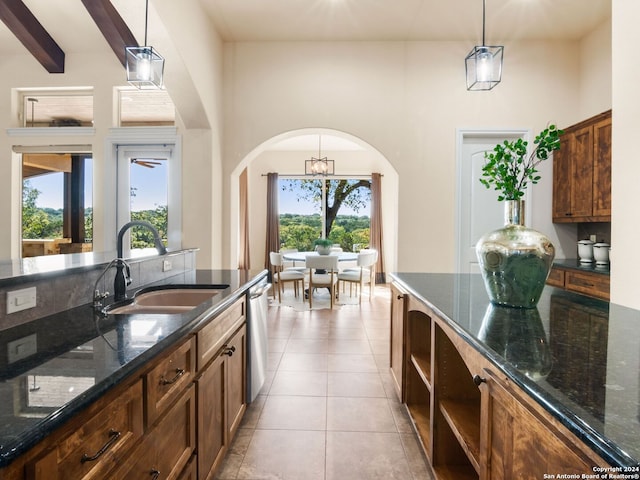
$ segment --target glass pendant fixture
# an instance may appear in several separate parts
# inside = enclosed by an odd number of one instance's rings
[[[324,157],[321,156],[321,137],[319,134],[319,150],[318,157],[311,157],[311,159],[305,161],[305,175],[316,176],[321,176],[334,175],[335,171],[334,160],[329,160],[326,156]]]
[[[489,46],[485,45],[485,20],[486,0],[483,0],[482,35],[482,45],[474,47],[465,59],[466,78],[467,90],[472,91],[490,90],[496,86],[501,81],[504,46]]]
[[[163,81],[164,59],[152,46],[147,46],[148,6],[148,0],[146,0],[145,19],[144,46],[129,46],[125,47],[125,62],[127,74],[127,81],[132,85],[140,89],[163,89]]]

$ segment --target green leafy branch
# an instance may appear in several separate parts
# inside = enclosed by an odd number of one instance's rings
[[[482,175],[479,180],[487,189],[492,187],[499,192],[498,201],[509,200],[517,200],[524,196],[524,191],[529,183],[536,184],[541,179],[536,168],[541,162],[547,159],[553,151],[560,149],[560,136],[563,132],[554,125],[550,125],[534,138],[535,147],[527,158],[527,152],[528,142],[520,138],[515,141],[505,141],[501,144],[497,144],[491,152],[485,152],[485,158],[486,162],[482,169]]]

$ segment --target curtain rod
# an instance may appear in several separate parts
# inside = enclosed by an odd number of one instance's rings
[[[340,179],[344,177],[352,178],[357,179],[370,179],[373,175],[351,174],[327,175],[323,176],[319,175],[291,174],[278,173],[278,177],[295,178],[306,178],[311,180],[316,179],[327,179],[336,178]],[[260,176],[265,177],[269,175],[264,173]],[[383,177],[385,175],[379,174]]]

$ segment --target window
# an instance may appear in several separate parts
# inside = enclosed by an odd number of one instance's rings
[[[64,253],[78,253],[92,250],[93,217],[92,200],[92,159],[90,154],[76,153],[22,153],[22,257],[28,257]]]
[[[171,126],[175,125],[175,107],[168,93],[164,90],[138,90],[120,89],[118,93],[119,117],[119,124],[121,127],[144,126]]]
[[[369,245],[371,185],[370,179],[345,178],[341,179],[307,179],[279,178],[280,239],[282,248],[294,248],[300,251],[312,251],[314,240],[324,235],[347,251],[357,251]]]
[[[80,89],[76,91],[60,90],[34,91],[20,91],[20,97],[22,102],[21,123],[23,127],[93,127],[93,95],[90,89]]]
[[[172,248],[180,248],[179,234],[181,222],[181,203],[179,198],[180,176],[178,161],[173,158],[173,145],[150,145],[148,146],[118,146],[118,196],[117,223],[119,227],[132,220],[144,220],[150,222],[159,232],[164,244]],[[130,249],[149,248],[154,247],[153,238],[148,229],[135,227],[129,230],[127,245]]]

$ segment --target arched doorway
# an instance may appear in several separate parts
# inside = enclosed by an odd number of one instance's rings
[[[318,135],[322,136],[321,155],[334,160],[336,176],[369,176],[373,173],[381,173],[384,177],[382,182],[384,245],[386,271],[394,271],[396,266],[398,176],[391,164],[374,146],[359,138],[342,131],[323,128],[308,128],[287,132],[270,138],[251,151],[235,169],[231,177],[231,236],[230,240],[232,265],[235,268],[239,250],[239,178],[246,167],[248,180],[248,194],[250,253],[250,264],[252,268],[262,268],[264,261],[264,247],[266,231],[266,194],[267,184],[265,175],[270,172],[276,172],[283,175],[304,177],[305,171],[305,160],[318,156]]]

